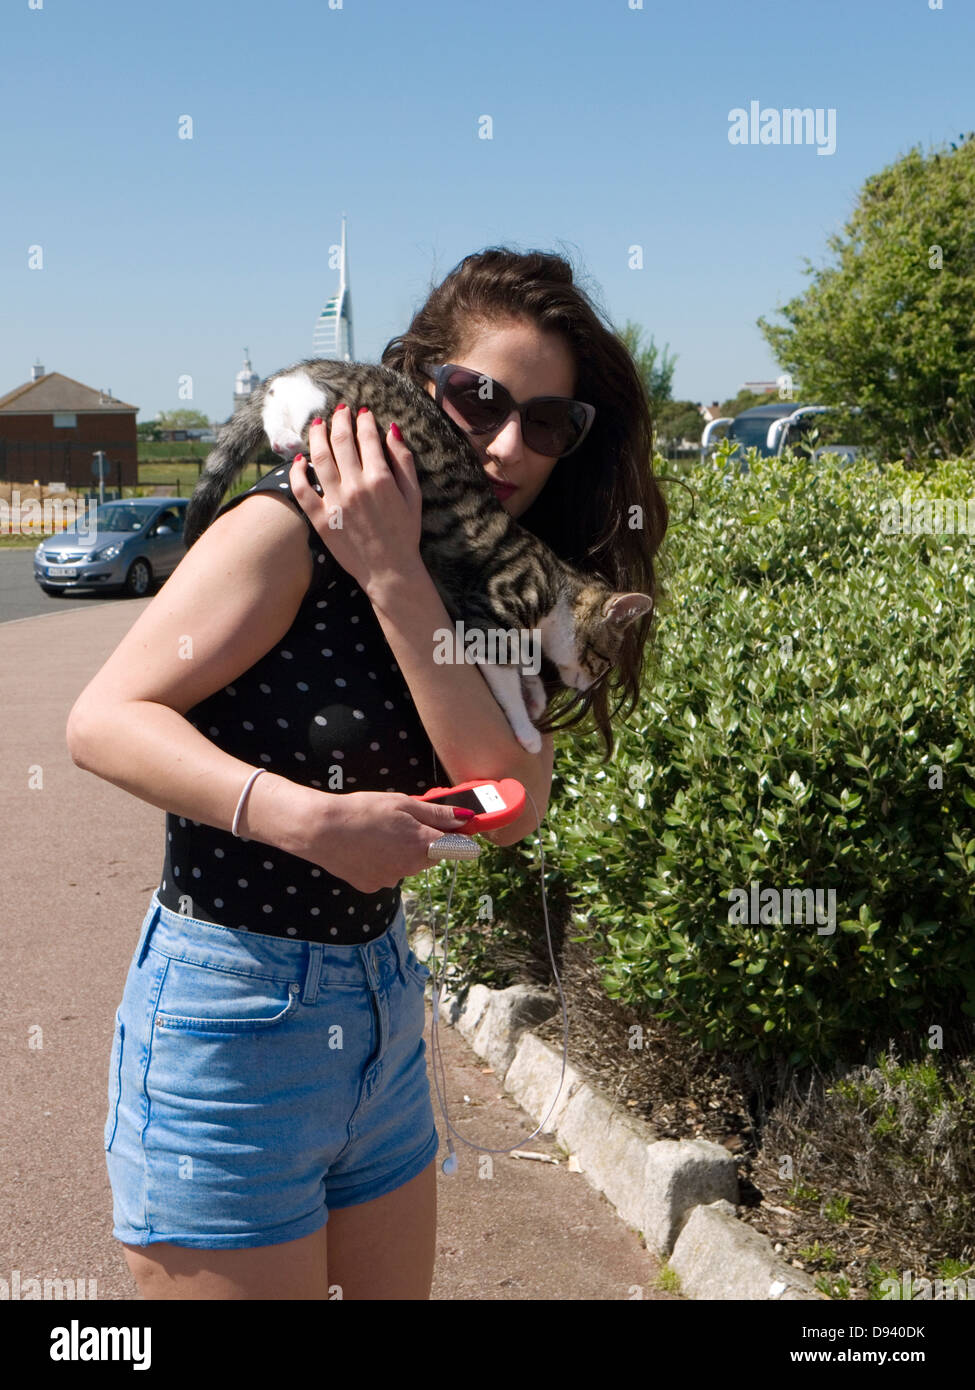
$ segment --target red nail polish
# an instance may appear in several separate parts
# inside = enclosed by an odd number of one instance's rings
[[[477,813],[469,809],[453,807],[454,816],[467,820],[475,816]]]
[[[345,403],[341,403],[335,407],[335,411],[334,413],[338,414],[338,411],[344,410],[348,408]]]
[[[362,415],[364,413],[368,413],[368,408],[362,406],[357,413],[357,417]]]
[[[298,463],[303,461],[304,457],[301,453],[295,455],[293,462]]]
[[[395,440],[402,441],[402,436],[401,431],[396,423],[392,423],[390,427],[390,431]]]
[[[312,425],[322,425],[324,422],[321,417],[315,417],[311,422]]]

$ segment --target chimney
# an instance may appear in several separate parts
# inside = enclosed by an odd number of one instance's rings
[[[31,379],[32,383],[38,381],[45,373],[45,369],[40,363],[36,363],[32,368]]]

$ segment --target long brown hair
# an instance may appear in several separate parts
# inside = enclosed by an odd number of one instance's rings
[[[577,365],[576,397],[596,406],[595,422],[582,446],[557,464],[538,497],[517,521],[569,563],[602,576],[617,592],[643,592],[655,600],[652,610],[626,628],[619,664],[610,678],[613,690],[621,697],[611,714],[633,712],[639,697],[647,648],[660,595],[653,562],[668,524],[668,507],[653,472],[653,427],[647,391],[628,349],[587,294],[573,280],[572,266],[559,255],[537,251],[520,253],[501,246],[466,256],[432,292],[405,332],[388,343],[380,360],[426,386],[420,363],[448,361],[465,346],[480,324],[510,319],[529,320],[541,330],[562,335]],[[605,744],[605,763],[614,751],[607,682],[601,681],[588,692],[569,691],[556,679],[545,681],[550,704],[537,726],[544,731],[578,726],[591,713]],[[632,515],[643,521],[639,528],[629,525]]]

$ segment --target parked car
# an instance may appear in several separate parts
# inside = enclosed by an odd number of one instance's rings
[[[753,446],[762,457],[780,456],[786,448],[806,442],[822,423],[819,417],[832,413],[836,407],[777,401],[747,409],[734,418],[723,417],[709,422],[703,433],[700,446],[702,462],[718,441],[714,432],[721,426],[728,426],[725,436],[735,445],[726,462],[740,461],[739,472],[748,472],[748,466],[743,454]],[[852,459],[859,451],[856,445],[837,445],[830,449],[828,445],[818,449],[817,453],[838,451]],[[860,408],[854,407],[851,413],[858,414]]]
[[[92,507],[90,531],[75,528],[44,539],[34,552],[34,577],[46,594],[57,595],[76,589],[120,590],[134,598],[146,595],[154,583],[169,576],[185,554],[184,524],[189,498],[130,498]]]

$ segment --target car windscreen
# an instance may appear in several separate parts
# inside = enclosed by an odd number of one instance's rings
[[[727,437],[734,442],[741,444],[744,449],[755,447],[763,454],[767,452],[766,443],[768,431],[774,420],[767,418],[757,418],[743,419],[739,418],[733,422],[729,428]]]
[[[127,532],[136,532],[142,529],[152,513],[153,508],[115,505],[106,505],[94,509],[98,531]]]

